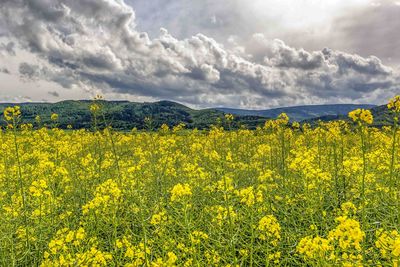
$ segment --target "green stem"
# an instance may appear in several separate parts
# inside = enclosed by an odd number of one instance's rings
[[[397,139],[396,141],[397,129],[397,121],[395,118],[394,122],[392,138],[391,158],[390,169],[390,174],[389,179],[391,187],[390,190],[392,190],[392,187],[395,186],[395,182],[393,178],[394,170],[394,165],[396,153],[396,147]]]
[[[254,215],[252,207],[251,209],[251,226],[250,224],[251,230],[251,239],[250,256],[250,265],[248,266],[252,267],[253,266],[253,262],[254,246]]]
[[[362,181],[361,190],[361,198],[362,208],[361,212],[362,222],[362,227],[365,233],[366,228],[365,203],[365,181],[367,168],[366,157],[366,147],[365,132],[363,132],[367,129],[362,126],[360,127],[361,133],[361,138],[363,165]],[[366,261],[365,257],[366,255],[365,246],[365,242],[362,247],[362,249],[363,265],[365,266]]]
[[[19,151],[19,147],[17,137],[17,122],[14,117],[13,120],[13,131],[14,147],[16,152],[16,156],[18,168],[17,167],[18,173],[19,183],[20,189],[20,193],[22,198],[23,214],[24,221],[26,232],[26,237],[27,247],[29,244],[29,235],[27,218],[26,211],[27,213],[26,202],[26,197],[24,189],[24,184],[22,174],[22,169],[20,159]]]

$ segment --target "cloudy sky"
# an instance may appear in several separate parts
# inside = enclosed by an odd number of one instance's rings
[[[305,104],[340,103],[383,103],[395,94],[400,94],[400,1],[337,0],[90,0],[0,0],[0,102],[38,101],[60,101],[66,99],[89,99],[99,93],[110,99],[126,99],[134,101],[174,100],[197,108],[219,106],[249,108],[264,108]]]

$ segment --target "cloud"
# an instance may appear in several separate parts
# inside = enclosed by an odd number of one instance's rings
[[[4,95],[0,94],[0,101],[4,103],[12,103],[17,102],[19,103],[30,102],[32,101],[31,97],[27,96],[24,96],[20,95],[14,96]]]
[[[311,102],[341,101],[346,100],[359,101],[379,89],[379,97],[389,95],[398,89],[398,74],[384,64],[376,57],[364,57],[329,49],[314,51],[308,51],[291,47],[280,40],[270,40],[261,34],[254,35],[249,43],[242,46],[228,47],[203,34],[197,34],[189,38],[176,38],[165,29],[161,29],[158,37],[150,38],[146,32],[140,32],[136,25],[134,10],[122,0],[3,0],[0,10],[0,24],[7,30],[7,35],[18,41],[18,46],[36,55],[44,64],[22,62],[19,67],[19,72],[22,79],[29,81],[38,79],[52,81],[68,89],[80,87],[153,98],[174,100],[197,106],[221,105],[228,106],[265,107],[273,105],[305,104]]]
[[[10,70],[5,67],[1,68],[0,69],[0,73],[9,74],[11,74],[11,72],[9,71]]]
[[[49,91],[48,93],[50,96],[57,97],[57,98],[60,97],[59,93],[56,91]]]
[[[15,43],[11,41],[10,42],[4,43],[0,43],[0,54],[4,54],[14,56],[16,55],[15,50]]]
[[[380,57],[385,61],[394,65],[400,65],[400,52],[398,48],[400,45],[400,39],[398,38],[400,25],[400,7],[397,1],[386,0],[377,2],[380,5],[367,5],[358,9],[349,11],[337,17],[333,24],[332,37],[331,42],[341,48],[346,48],[351,51],[356,51],[362,55],[374,55]]]
[[[310,0],[295,1],[291,0],[255,0],[251,1],[241,0],[191,0],[189,5],[187,0],[174,0],[170,1],[158,0],[125,0],[135,8],[138,27],[149,32],[150,36],[157,36],[160,27],[164,27],[180,39],[187,38],[198,33],[202,33],[215,39],[220,43],[227,44],[226,40],[232,35],[236,35],[239,42],[245,42],[255,33],[262,33],[269,39],[279,39],[284,40],[286,44],[298,48],[302,47],[308,51],[319,50],[326,46],[336,50],[340,50],[365,56],[375,55],[382,59],[384,63],[393,66],[400,64],[400,53],[397,48],[398,44],[399,13],[400,7],[397,0],[349,0],[345,1],[331,0],[318,1]]]
[[[26,80],[31,80],[38,79],[41,74],[40,73],[41,71],[39,66],[30,64],[25,62],[23,63],[21,63],[19,67],[19,71],[21,78],[25,79]]]

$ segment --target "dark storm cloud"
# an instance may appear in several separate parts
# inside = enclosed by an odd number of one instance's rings
[[[348,99],[357,100],[376,90],[380,90],[389,95],[398,88],[398,75],[390,68],[386,66],[376,57],[363,57],[334,50],[326,49],[315,51],[308,51],[291,47],[280,40],[269,40],[260,34],[255,34],[247,46],[228,48],[204,34],[197,34],[189,38],[179,39],[173,36],[163,29],[158,37],[150,38],[147,33],[140,32],[135,26],[135,12],[121,0],[29,0],[3,0],[0,10],[0,24],[5,25],[9,35],[18,41],[18,46],[34,53],[46,64],[40,65],[25,62],[19,65],[20,76],[25,80],[41,79],[56,82],[65,88],[80,87],[101,89],[107,92],[113,92],[167,99],[203,106],[211,104],[237,106],[273,103],[277,105],[305,103],[311,99],[321,102],[327,99]]]

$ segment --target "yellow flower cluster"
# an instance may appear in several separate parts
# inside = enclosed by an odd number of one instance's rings
[[[151,218],[150,223],[151,224],[155,226],[156,225],[164,224],[168,221],[168,217],[166,213],[166,211],[162,211],[158,213],[153,215]]]
[[[113,258],[110,253],[100,251],[97,247],[97,242],[94,238],[87,239],[85,231],[82,227],[75,231],[65,228],[57,231],[55,238],[51,240],[48,246],[49,250],[44,253],[44,260],[41,265],[42,267],[49,266],[106,266]],[[84,251],[80,251],[80,246],[87,243],[91,245],[90,249]]]
[[[29,188],[30,193],[35,197],[40,197],[44,195],[50,195],[50,191],[48,189],[47,191],[48,187],[46,180],[40,179],[42,180],[37,180],[33,181],[31,186]]]
[[[0,266],[251,266],[398,266],[400,258],[400,237],[397,220],[400,185],[397,180],[400,169],[400,141],[397,125],[380,128],[369,126],[373,119],[368,111],[359,110],[350,114],[359,127],[345,121],[321,122],[316,125],[292,124],[285,113],[255,130],[244,129],[232,130],[229,123],[230,117],[208,130],[191,130],[179,125],[172,129],[166,125],[156,131],[151,119],[147,120],[150,131],[117,132],[110,127],[103,130],[64,130],[42,126],[39,119],[35,126],[19,124],[23,119],[19,108],[14,107],[4,110],[5,126],[0,131],[0,218]],[[397,116],[396,111],[399,102],[397,97],[389,102],[390,116]]]
[[[192,244],[197,245],[201,243],[201,242],[206,240],[210,237],[207,234],[201,231],[193,231],[190,235],[190,239],[192,243]]]
[[[382,257],[386,259],[393,259],[393,262],[398,262],[400,259],[400,235],[397,230],[388,231],[382,230],[384,229],[379,229],[376,233],[377,240],[375,243],[377,248],[378,248],[381,253]]]
[[[228,121],[233,121],[234,117],[232,114],[225,114],[225,119]]]
[[[220,205],[215,205],[217,206],[207,207],[208,212],[210,213],[212,217],[211,221],[219,226],[221,226],[227,223],[231,223],[235,221],[237,217],[237,213],[234,210],[233,206],[231,206],[227,207],[227,208]]]
[[[304,257],[304,259],[310,262],[324,262],[332,264],[347,266],[360,266],[363,258],[361,252],[362,249],[361,244],[364,240],[365,234],[361,229],[359,222],[346,216],[339,216],[334,220],[339,223],[336,228],[329,232],[328,237],[324,238],[319,236],[308,236],[300,240],[299,244],[297,246],[297,252]]]
[[[308,260],[316,260],[320,259],[329,258],[328,257],[334,249],[329,240],[318,236],[315,237],[309,236],[306,237],[300,240],[299,244],[297,246],[297,251],[301,254]]]
[[[83,206],[82,209],[83,214],[88,214],[92,210],[94,210],[96,214],[102,212],[107,213],[110,208],[114,207],[118,204],[121,199],[122,193],[117,184],[114,180],[110,179],[101,184],[96,189],[94,198],[88,203]]]
[[[154,267],[173,267],[177,266],[176,263],[178,259],[174,252],[168,252],[165,260],[161,258],[159,258],[154,262],[151,263],[151,266]]]
[[[59,114],[53,113],[51,115],[51,120],[53,121],[57,121],[59,116],[57,115]]]
[[[286,113],[282,113],[278,116],[277,121],[277,123],[283,125],[285,125],[289,123],[289,118],[287,114]]]
[[[351,111],[348,115],[354,122],[361,123],[372,124],[373,122],[373,118],[372,114],[370,110],[360,109],[356,109],[358,110]]]
[[[49,244],[49,249],[52,254],[56,254],[60,252],[68,250],[68,244],[72,244],[74,246],[79,246],[84,238],[86,237],[85,232],[83,228],[79,228],[77,231],[71,230],[70,231],[67,227],[57,231],[55,238],[57,239],[53,239]]]
[[[128,259],[130,263],[128,266],[141,266],[147,263],[146,259],[151,252],[149,245],[148,243],[146,247],[146,244],[144,242],[140,242],[136,245],[132,244],[131,237],[129,236],[124,236],[120,239],[115,240],[115,247],[122,252],[122,256]]]
[[[343,213],[343,215],[347,216],[351,215],[349,216],[356,214],[357,210],[356,206],[351,202],[346,202],[341,205],[341,209]]]
[[[5,120],[8,121],[12,121],[12,120],[20,117],[21,115],[21,111],[19,106],[15,106],[13,107],[9,107],[5,108],[3,112]]]
[[[185,199],[185,197],[189,197],[192,195],[191,186],[190,188],[189,184],[184,184],[178,183],[180,184],[176,184],[171,190],[171,201],[173,202],[177,202],[181,201]]]
[[[365,233],[361,229],[359,222],[346,216],[340,216],[335,219],[340,224],[334,230],[329,233],[329,239],[337,241],[340,248],[344,251],[350,249],[354,249],[361,252],[361,243],[365,237]]]
[[[270,242],[273,246],[277,246],[279,241],[281,237],[280,233],[281,229],[280,225],[277,220],[273,215],[269,215],[262,217],[259,221],[258,225],[259,237],[262,240],[266,240]]]
[[[94,114],[98,113],[101,109],[99,105],[96,103],[94,103],[90,105],[90,111]]]
[[[255,203],[262,202],[263,200],[263,195],[261,190],[255,190],[253,186],[249,186],[251,187],[244,188],[236,191],[236,193],[240,198],[240,203],[242,203],[248,206],[251,206],[255,204]]]
[[[397,113],[400,113],[400,95],[396,96],[394,98],[390,99],[389,103],[387,105],[388,109],[393,111]]]

